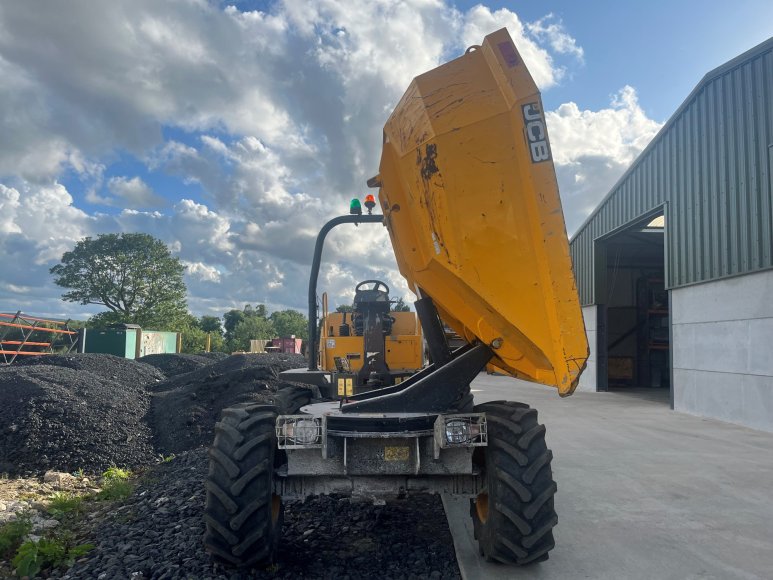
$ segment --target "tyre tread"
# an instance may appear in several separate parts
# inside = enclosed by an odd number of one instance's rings
[[[206,526],[204,545],[213,558],[235,566],[245,568],[259,564],[272,564],[282,521],[281,504],[278,521],[272,517],[272,509],[275,445],[275,420],[279,410],[276,406],[248,402],[224,410],[217,425],[214,442],[208,453],[210,461],[205,487],[207,493],[204,519]]]
[[[485,460],[484,471],[489,498],[488,516],[485,522],[479,519],[474,503],[471,504],[475,535],[484,556],[487,560],[518,565],[530,564],[546,560],[555,544],[552,531],[557,522],[553,499],[557,488],[552,476],[551,463],[553,456],[546,444],[544,426],[538,423],[537,411],[522,403],[497,401],[476,406],[474,411],[486,413],[490,443],[484,452]]]

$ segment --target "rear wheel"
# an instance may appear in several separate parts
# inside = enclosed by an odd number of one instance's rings
[[[309,389],[292,385],[290,385],[278,390],[273,400],[275,405],[280,408],[281,414],[297,414],[302,407],[310,403],[312,394]]]
[[[215,441],[209,452],[209,471],[205,484],[207,492],[205,512],[206,530],[204,540],[207,551],[220,561],[240,567],[271,564],[274,560],[283,522],[283,507],[280,496],[273,493],[273,480],[276,452],[275,422],[278,411],[275,406],[247,403],[223,410],[220,421],[215,426]]]
[[[475,412],[486,412],[488,427],[488,446],[479,448],[476,459],[485,474],[485,490],[470,502],[475,534],[482,555],[490,561],[521,565],[548,560],[548,552],[555,546],[552,529],[558,521],[554,508],[554,496],[556,488],[551,469],[552,452],[547,448],[545,440],[545,427],[537,422],[537,411],[522,403],[498,401],[475,406]]]

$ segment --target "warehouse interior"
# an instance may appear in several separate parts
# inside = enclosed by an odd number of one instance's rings
[[[605,384],[608,390],[639,392],[643,389],[659,389],[660,399],[667,401],[671,385],[670,358],[670,331],[668,293],[665,288],[665,256],[664,252],[665,218],[661,213],[626,228],[604,240],[605,270],[602,280],[605,287],[605,331],[598,334],[599,350],[606,362],[606,376],[599,377],[601,386]],[[603,373],[603,366],[598,370]]]

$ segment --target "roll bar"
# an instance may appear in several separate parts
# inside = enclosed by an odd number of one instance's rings
[[[307,350],[309,356],[308,370],[317,370],[317,310],[316,305],[317,285],[322,253],[325,239],[330,230],[339,225],[346,223],[383,223],[384,215],[343,215],[332,219],[323,226],[318,235],[315,246],[309,283],[308,300],[308,333],[309,337]]]

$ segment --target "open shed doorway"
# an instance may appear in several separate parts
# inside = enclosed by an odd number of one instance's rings
[[[665,219],[662,215],[651,216],[603,240],[605,259],[604,270],[599,278],[605,289],[605,299],[600,312],[603,332],[598,333],[600,360],[600,390],[625,392],[666,402],[670,401],[671,376],[670,367],[670,322],[668,293],[665,287]]]

